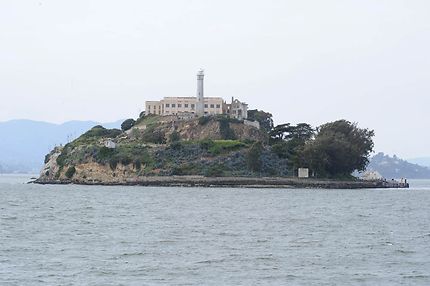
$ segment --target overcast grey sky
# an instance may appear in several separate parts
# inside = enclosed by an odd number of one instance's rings
[[[430,92],[430,0],[379,0],[249,1],[218,0],[214,1],[182,1],[36,0],[0,0],[0,121],[22,118],[55,122],[71,120],[95,120],[104,122],[136,116],[144,107],[145,100],[154,100],[167,96],[195,96],[196,72],[201,67],[206,70],[205,96],[221,96],[228,100],[233,96],[249,103],[250,107],[273,112],[276,123],[291,122],[308,122],[314,125],[343,118],[376,130],[376,150],[407,157],[430,156],[429,114]]]

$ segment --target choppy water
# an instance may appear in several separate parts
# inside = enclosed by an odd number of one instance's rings
[[[430,181],[413,181],[411,190],[328,190],[232,189],[122,187],[58,186],[24,185],[24,177],[0,176],[0,285],[356,285],[430,285]]]

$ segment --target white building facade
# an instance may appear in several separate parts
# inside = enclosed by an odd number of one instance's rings
[[[159,101],[147,101],[145,108],[145,114],[168,115],[177,115],[181,113],[192,113],[199,117],[197,110],[198,101],[196,97],[166,97]],[[209,115],[224,114],[224,110],[226,109],[226,105],[222,98],[218,97],[206,97],[203,100],[202,108],[203,106],[203,115]]]
[[[204,86],[203,82],[204,78],[204,73],[201,69],[197,74],[197,92],[195,97],[165,97],[159,101],[145,101],[145,115],[153,114],[165,116],[168,115],[173,115],[190,114],[198,117],[208,115],[226,114],[233,118],[243,120],[247,118],[248,105],[233,98],[231,104],[227,104],[221,97],[204,97]]]

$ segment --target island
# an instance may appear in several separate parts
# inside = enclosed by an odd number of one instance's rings
[[[197,74],[197,97],[167,97],[159,101],[146,101],[145,111],[141,113],[137,119],[126,119],[119,129],[107,129],[100,125],[96,126],[64,146],[56,146],[45,158],[45,165],[39,178],[33,182],[40,184],[128,185],[157,186],[192,186],[306,188],[392,188],[407,187],[407,183],[381,180],[360,180],[350,174],[356,171],[364,171],[369,161],[369,155],[373,149],[373,130],[359,128],[357,124],[343,119],[327,123],[315,128],[305,122],[294,125],[287,123],[274,126],[272,114],[256,109],[248,111],[248,105],[234,98],[228,103],[221,98],[203,96],[203,70]]]
[[[339,147],[336,142],[326,142],[326,138],[320,139],[321,128],[318,134],[303,125],[298,126],[286,125],[274,127],[270,132],[221,115],[182,119],[177,116],[142,115],[137,121],[124,121],[123,130],[115,129],[107,129],[101,126],[96,126],[68,144],[54,148],[45,158],[45,166],[40,177],[34,182],[43,184],[130,185],[159,186],[219,186],[264,187],[341,188],[369,188],[400,187],[402,186],[381,180],[367,181],[356,179],[350,175],[354,161],[350,157],[352,152],[344,141]],[[310,178],[297,178],[298,167],[308,167],[311,173]],[[340,121],[329,124],[358,128],[346,121]],[[291,138],[281,138],[280,133],[287,134]],[[338,140],[331,129],[332,141]],[[323,148],[322,143],[330,145]],[[331,152],[335,146],[337,152]],[[324,156],[323,162],[318,160]]]

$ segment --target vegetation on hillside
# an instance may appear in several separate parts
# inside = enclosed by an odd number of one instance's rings
[[[130,118],[130,119],[125,120],[121,125],[121,129],[122,131],[126,131],[130,129],[134,126],[136,122],[135,120]]]
[[[365,169],[369,161],[369,156],[373,149],[374,144],[372,139],[374,135],[374,131],[367,129],[361,129],[354,123],[344,120],[338,120],[338,121],[327,123],[320,126],[315,129],[306,123],[300,123],[296,125],[292,125],[288,123],[275,126],[269,132],[272,151],[277,154],[279,158],[288,158],[290,174],[295,174],[298,168],[304,167],[309,168],[312,174],[317,177],[338,178],[349,178],[354,171],[361,171]]]
[[[184,133],[178,132],[175,122],[164,121],[162,116],[141,114],[137,120],[128,119],[123,122],[120,129],[107,129],[100,126],[96,126],[65,146],[56,160],[60,170],[57,177],[64,168],[67,179],[76,176],[76,165],[93,162],[110,167],[112,171],[117,170],[119,164],[126,166],[138,175],[193,175],[216,176],[294,176],[298,168],[307,167],[315,177],[330,178],[349,177],[354,170],[364,170],[368,162],[368,157],[373,147],[373,131],[359,128],[357,124],[342,120],[328,123],[315,128],[305,122],[294,125],[287,123],[274,126],[271,113],[251,109],[249,113],[250,119],[258,121],[265,135],[262,137],[240,138],[242,130],[237,127],[242,122],[221,115],[202,117],[195,121],[194,127],[202,133],[206,129],[218,133],[219,140],[205,138],[183,139]],[[115,142],[115,148],[104,144],[110,140]],[[50,159],[49,154],[45,161]]]
[[[270,132],[274,127],[273,117],[271,113],[255,109],[256,110],[248,110],[248,120],[255,121],[259,122],[261,128],[267,132]]]

